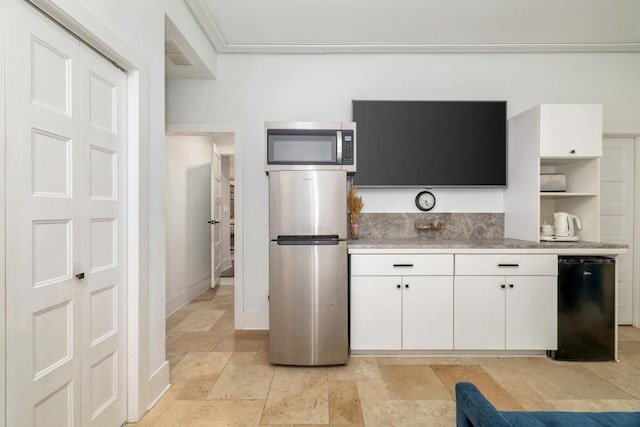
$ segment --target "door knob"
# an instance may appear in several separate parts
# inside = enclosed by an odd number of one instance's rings
[[[216,220],[215,220],[211,220],[207,222],[210,224],[214,224],[212,225],[218,224],[221,222]]]
[[[85,278],[85,274],[83,271],[82,273],[76,274],[75,277],[80,280],[83,280]]]

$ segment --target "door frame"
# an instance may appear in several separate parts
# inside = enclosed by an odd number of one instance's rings
[[[234,227],[235,231],[234,246],[234,323],[235,329],[244,329],[249,313],[245,313],[243,309],[244,305],[243,292],[244,294],[244,275],[243,271],[244,263],[244,250],[243,239],[244,235],[243,222],[243,178],[242,155],[243,151],[242,136],[242,127],[238,125],[207,123],[203,124],[187,123],[166,123],[166,134],[200,134],[224,132],[233,134],[235,163],[234,164],[235,195],[234,204]]]
[[[634,199],[633,203],[634,207],[634,216],[633,220],[634,228],[633,243],[635,251],[632,262],[634,266],[640,265],[640,171],[640,131],[636,132],[605,132],[602,138],[628,138],[634,140]],[[632,315],[632,325],[637,328],[640,327],[640,269],[634,268],[634,272],[632,280],[632,298],[633,302]]]
[[[141,197],[149,197],[139,189],[140,175],[149,171],[140,168],[140,148],[149,146],[149,108],[149,70],[147,64],[126,44],[114,33],[75,0],[68,0],[60,7],[57,0],[27,0],[48,15],[83,41],[124,69],[127,83],[126,97],[127,113],[127,241],[128,248],[127,263],[127,420],[136,422],[146,411],[150,405],[149,399],[161,395],[168,386],[168,367],[166,381],[156,381],[161,390],[152,390],[146,385],[152,383],[153,378],[149,378],[148,341],[141,339],[148,335],[149,321],[140,314],[148,312],[149,300],[144,298],[149,285],[140,279],[140,231],[139,218]],[[6,182],[4,166],[6,160],[5,117],[5,102],[0,107],[0,222],[6,227],[4,198]],[[6,331],[0,327],[0,425],[4,425],[6,418],[6,358]],[[6,242],[4,232],[0,230],[0,318],[6,318],[5,248]],[[0,81],[5,82],[4,66],[6,61],[5,40],[7,12],[14,5],[5,3],[0,9]],[[0,98],[6,99],[4,84],[0,84]]]

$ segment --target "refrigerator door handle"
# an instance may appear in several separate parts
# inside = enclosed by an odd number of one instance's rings
[[[278,246],[300,246],[311,245],[315,246],[336,245],[340,244],[340,240],[336,239],[327,239],[329,240],[321,239],[296,239],[290,240],[278,239],[276,241]]]

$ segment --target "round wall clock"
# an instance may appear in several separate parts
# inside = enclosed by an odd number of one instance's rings
[[[416,206],[423,211],[427,211],[431,210],[435,206],[436,200],[434,195],[429,191],[422,191],[417,194],[415,200]]]

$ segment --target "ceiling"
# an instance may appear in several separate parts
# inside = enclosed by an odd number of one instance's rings
[[[634,0],[357,0],[185,0],[218,52],[245,53],[309,52],[314,53],[345,52],[448,52],[615,51],[640,51],[640,1]]]

